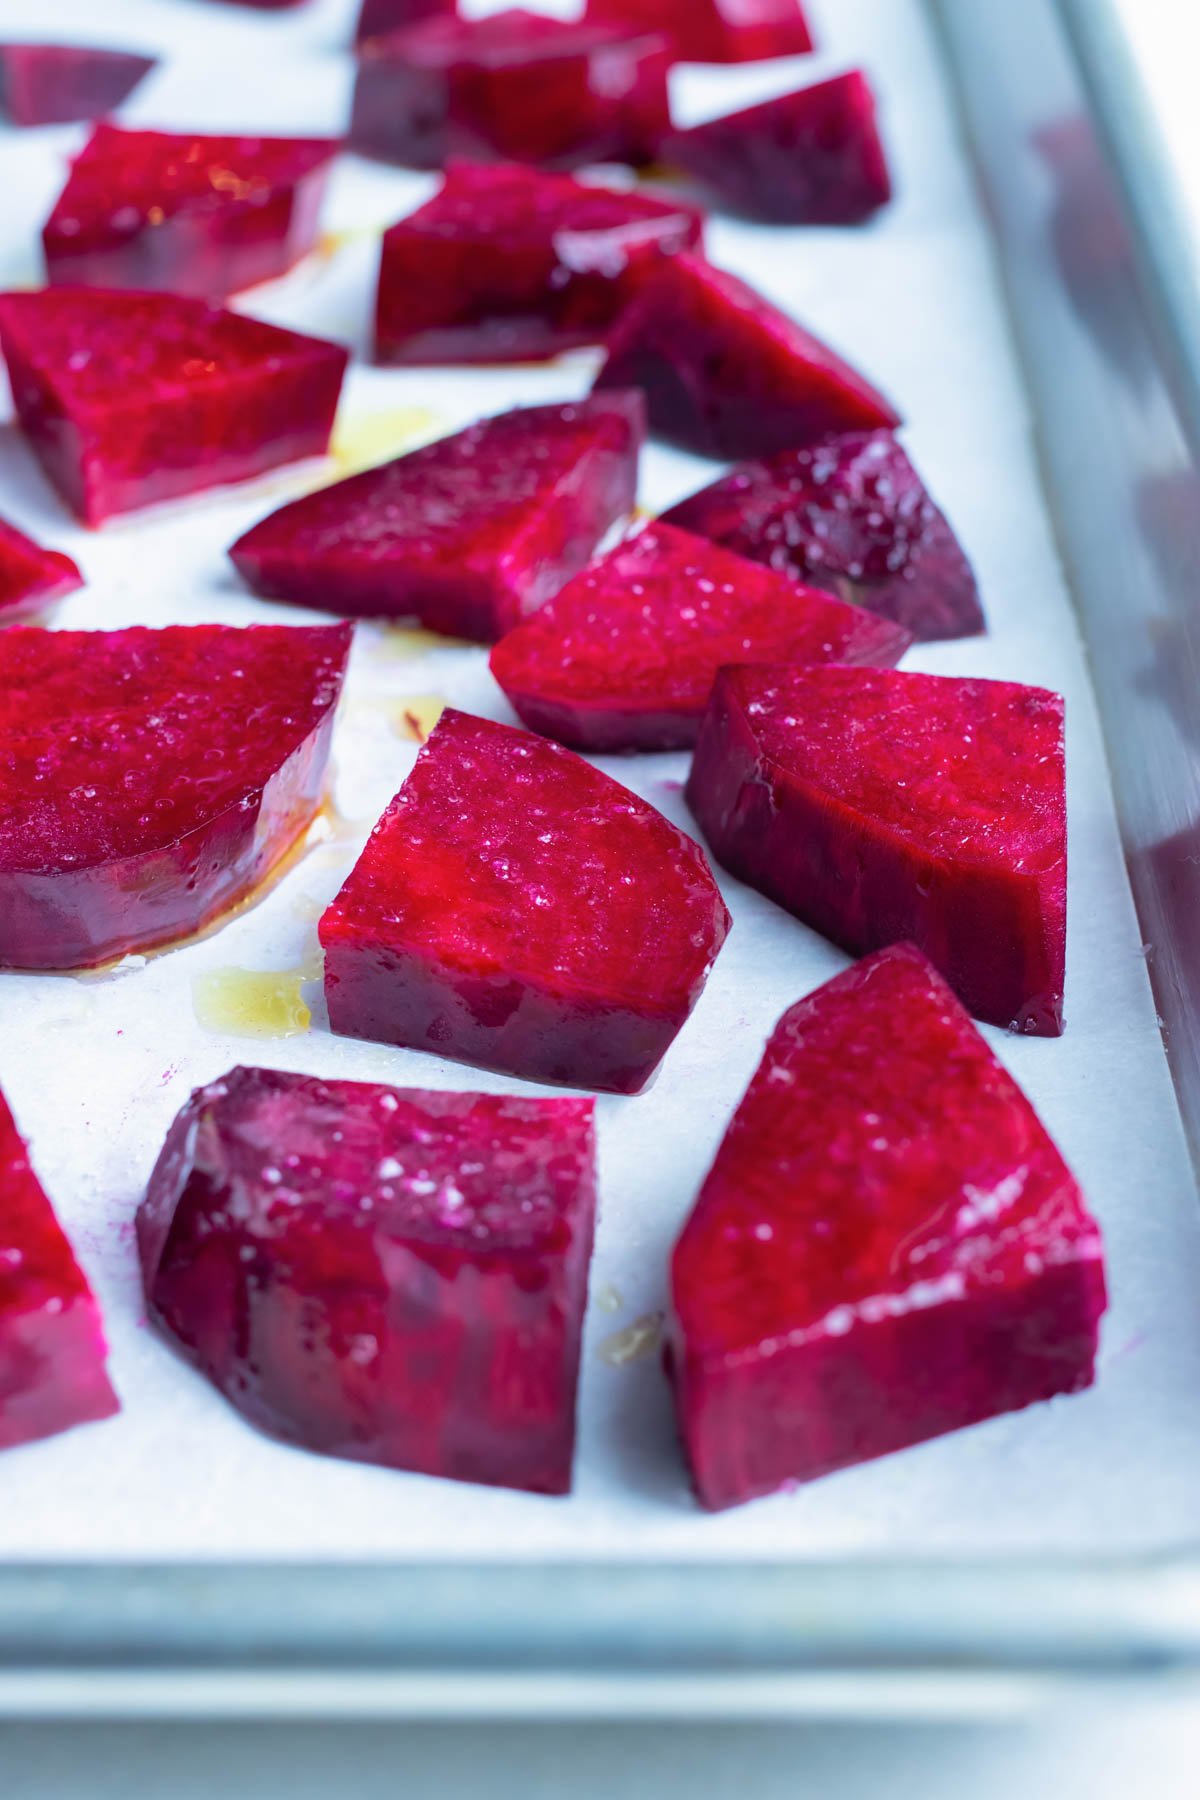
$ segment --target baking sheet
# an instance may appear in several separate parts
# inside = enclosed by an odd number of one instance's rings
[[[844,966],[844,957],[759,896],[722,877],[736,925],[702,1000],[647,1096],[599,1101],[602,1210],[583,1363],[576,1489],[570,1500],[547,1500],[319,1460],[257,1436],[145,1327],[131,1219],[168,1123],[191,1089],[239,1061],[401,1084],[530,1092],[527,1085],[327,1033],[315,989],[312,1032],[280,1042],[214,1035],[194,1015],[194,986],[207,970],[299,968],[314,954],[316,920],[416,753],[394,730],[395,701],[432,694],[497,718],[511,718],[478,650],[420,649],[402,634],[361,627],[335,749],[341,824],[259,904],[204,941],[103,978],[0,975],[0,1078],[106,1310],[121,1417],[0,1458],[0,1559],[417,1558],[768,1560],[841,1555],[1143,1550],[1190,1539],[1200,1504],[1200,1220],[1123,867],[1097,718],[1037,476],[1028,414],[928,22],[917,0],[813,0],[828,59],[676,75],[681,116],[702,117],[860,60],[880,88],[899,199],[863,232],[787,232],[714,220],[710,250],[854,358],[903,408],[913,453],[976,560],[992,630],[987,640],[918,648],[906,667],[1037,681],[1067,695],[1071,836],[1068,1034],[1056,1043],[987,1033],[1060,1140],[1105,1228],[1113,1293],[1097,1388],[714,1519],[691,1505],[656,1354],[621,1360],[628,1328],[662,1308],[667,1253],[774,1020],[790,1002]],[[345,118],[349,73],[334,49],[348,37],[352,0],[317,0],[293,19],[184,0],[113,0],[103,34],[171,53],[123,115],[146,124],[336,131]],[[238,590],[222,553],[241,529],[330,470],[310,467],[89,534],[73,526],[10,426],[0,428],[0,510],[80,561],[90,584],[58,611],[60,626],[313,618],[260,603]],[[433,182],[345,157],[333,183],[324,256],[244,301],[247,310],[363,346],[380,228],[421,201]],[[510,403],[572,397],[587,390],[595,358],[579,356],[542,369],[453,372],[351,370],[339,434],[345,460],[376,459]],[[80,131],[0,134],[0,281],[34,284],[36,234]],[[687,829],[683,756],[601,762]],[[652,445],[643,462],[642,504],[657,511],[712,477],[712,466]],[[93,0],[57,0],[52,35],[97,36]],[[4,32],[46,36],[42,0],[0,0]]]

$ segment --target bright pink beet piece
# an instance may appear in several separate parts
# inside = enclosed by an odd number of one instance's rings
[[[360,616],[411,618],[447,634],[493,642],[561,588],[588,560],[610,527],[633,509],[644,421],[640,396],[618,395],[578,403],[517,409],[293,502],[263,520],[235,543],[229,554],[248,585],[262,596]]]
[[[215,300],[284,273],[310,251],[316,241],[320,207],[337,144],[335,140],[212,136],[123,129],[101,122],[78,157],[42,233],[49,282],[54,284],[170,291]]]
[[[739,662],[895,664],[913,641],[904,629],[780,576],[668,525],[651,525],[575,578],[557,597],[499,642],[491,656],[491,670],[522,720],[534,730],[579,749],[596,752],[679,749],[694,744],[719,667]]]
[[[661,33],[669,39],[674,55],[681,60],[721,64],[764,60],[805,53],[814,48],[811,32],[798,0],[588,0],[587,19],[594,23]]]
[[[75,562],[63,553],[43,548],[4,520],[0,518],[0,626],[9,625],[41,612],[58,599],[83,585],[83,579]]]
[[[640,388],[646,392],[651,432],[698,453],[721,459],[766,455],[839,432],[895,426],[900,417],[888,401],[828,347],[736,277],[690,254],[664,258],[657,274],[645,284],[610,337],[608,359],[597,381],[598,390]]]
[[[0,968],[87,967],[197,932],[241,900],[266,877],[312,821],[321,803],[334,715],[350,645],[350,628],[233,627],[208,625],[95,632],[53,632],[19,626],[0,634]]]
[[[721,864],[854,955],[908,939],[924,950],[975,1016],[1012,1030],[1049,1037],[1061,1034],[1065,959],[1067,846],[1062,699],[1046,690],[1009,683],[865,669],[756,667],[727,668],[719,674],[701,731],[687,793],[692,810]]]
[[[905,626],[919,641],[970,636],[986,629],[975,577],[962,547],[896,437],[889,431],[840,434],[808,447],[744,464],[663,515],[670,522],[799,581],[816,585]]]
[[[0,108],[15,126],[27,127],[94,119],[119,107],[156,64],[154,58],[130,52],[61,44],[0,43]]]
[[[335,1032],[415,1048],[534,1081],[630,1094],[644,1087],[696,1004],[729,927],[729,918],[701,848],[644,801],[563,747],[522,731],[450,710],[444,713],[320,927],[330,1025]]]
[[[927,961],[910,945],[872,955],[786,1012],[725,1138],[673,1257],[667,1354],[682,1432],[700,1502],[721,1509],[1091,1385],[1106,1294],[1101,1238],[1076,1183],[1035,1112]]]
[[[482,19],[437,17],[360,46],[350,134],[352,147],[367,155],[417,168],[439,168],[455,157],[481,161],[497,159],[567,168],[602,162],[647,162],[670,123],[667,84],[671,59],[665,39],[650,34],[631,35],[624,29],[562,21],[514,8]]]
[[[0,347],[7,362],[18,420],[51,481],[83,522],[94,527],[110,516],[261,474],[283,464],[326,452],[348,354],[339,346],[177,295],[65,287],[0,295]]]
[[[562,1495],[571,1489],[578,1363],[597,1198],[592,1100],[529,1100],[401,1089],[241,1068],[194,1094],[172,1127],[138,1216],[139,1243],[150,1316],[253,1425],[317,1452],[466,1481]]]
[[[457,0],[363,0],[355,31],[355,43],[361,43],[370,38],[388,35],[435,17],[447,16],[452,17],[457,14]]]
[[[440,194],[384,236],[376,314],[376,359],[394,364],[501,363],[544,359],[581,345],[600,343],[661,255],[701,247],[702,219],[694,210],[634,192],[619,192],[517,165],[453,164]]]
[[[50,1436],[77,1425],[109,1418],[120,1409],[104,1367],[107,1353],[100,1310],[35,1173],[4,1096],[0,1092],[0,1450]]]
[[[779,224],[851,225],[869,218],[892,198],[887,159],[877,126],[875,97],[864,74],[855,70],[804,89],[666,136],[661,145],[661,160],[685,171],[722,203],[749,217]]]

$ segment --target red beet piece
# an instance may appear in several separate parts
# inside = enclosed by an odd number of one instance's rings
[[[433,630],[492,642],[559,590],[587,561],[610,527],[633,508],[643,424],[640,396],[623,395],[578,403],[515,410],[295,501],[266,518],[236,542],[229,553],[246,582],[260,595],[358,616],[414,617]]]
[[[646,393],[652,432],[699,454],[725,459],[765,455],[838,432],[894,426],[900,418],[888,401],[830,349],[737,278],[690,254],[664,258],[658,273],[646,283],[614,331],[597,388],[642,388]]]
[[[318,1452],[451,1478],[555,1494],[570,1491],[575,1431],[575,1396],[596,1199],[592,1100],[530,1100],[410,1090],[241,1068],[194,1094],[171,1128],[137,1221],[150,1316],[254,1425]]]
[[[667,77],[671,59],[665,39],[651,35],[630,36],[626,30],[566,22],[516,9],[473,20],[440,17],[361,45],[350,132],[351,145],[364,154],[418,168],[439,168],[456,156],[478,161],[498,159],[572,169],[591,162],[648,162],[669,124]]]
[[[1100,1233],[1068,1168],[1032,1108],[926,960],[912,946],[896,946],[856,966],[786,1012],[718,1153],[673,1258],[668,1358],[682,1431],[700,1500],[710,1508],[726,1507],[1090,1385],[1106,1298]]]
[[[745,464],[663,515],[670,522],[799,581],[816,585],[905,626],[919,641],[975,635],[986,629],[973,570],[948,522],[933,501],[908,456],[890,431],[836,435],[812,446]]]
[[[595,752],[678,749],[693,745],[719,667],[739,662],[895,664],[912,642],[905,630],[759,567],[688,534],[662,524],[650,526],[574,579],[557,597],[500,642],[491,655],[491,670],[523,721],[533,729],[576,748]]]
[[[335,1032],[411,1047],[535,1081],[630,1094],[644,1087],[693,1009],[729,927],[729,918],[701,848],[642,800],[566,749],[522,731],[450,710],[445,712],[320,927],[330,1025]]]
[[[286,463],[326,452],[348,353],[339,346],[180,296],[80,288],[0,294],[0,349],[7,361],[18,420],[51,481],[86,524],[95,526],[110,516],[253,476]]]
[[[83,584],[79,569],[72,559],[63,553],[45,549],[0,518],[0,625],[8,625],[42,611],[55,601]]]
[[[588,0],[588,22],[661,33],[669,39],[674,55],[681,60],[721,64],[770,59],[809,52],[814,46],[811,32],[797,0]]]
[[[433,17],[455,16],[457,12],[457,0],[363,0],[355,31],[355,43],[362,43],[369,38],[385,36],[407,28]]]
[[[336,144],[333,140],[182,135],[156,131],[126,130],[101,122],[76,160],[42,234],[49,281],[57,284],[170,291],[215,300],[284,273],[314,247],[319,212]]]
[[[321,801],[333,721],[350,643],[350,629],[207,626],[55,633],[21,626],[0,634],[0,968],[87,967],[196,932],[238,902],[266,876],[312,821]]]
[[[723,203],[748,217],[780,224],[851,225],[869,218],[892,198],[888,164],[877,126],[875,97],[863,73],[855,71],[666,137],[661,144],[661,160],[685,171]]]
[[[689,804],[724,866],[854,955],[906,939],[923,949],[977,1018],[1039,1036],[1061,1033],[1065,958],[1067,849],[1062,699],[1044,690],[1011,683],[862,669],[757,667],[723,669],[702,727],[688,788]]]
[[[621,193],[515,165],[454,165],[449,169],[442,192],[384,236],[376,316],[377,360],[394,364],[501,363],[545,359],[574,347],[601,342],[661,254],[701,246],[702,218],[693,210],[634,192]]]
[[[60,44],[0,43],[0,107],[13,125],[26,127],[93,119],[118,108],[156,64],[153,58],[130,52]]]
[[[99,1308],[39,1182],[5,1100],[0,1093],[0,1449],[47,1437],[72,1427],[113,1416],[120,1408],[105,1371],[106,1347]]]

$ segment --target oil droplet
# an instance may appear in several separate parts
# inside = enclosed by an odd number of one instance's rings
[[[312,1015],[302,995],[303,984],[319,977],[319,959],[315,958],[298,967],[283,971],[252,971],[234,967],[219,967],[203,972],[193,979],[193,1005],[197,1021],[208,1031],[239,1037],[282,1040],[308,1032]]]
[[[442,427],[442,420],[438,414],[426,407],[410,406],[389,411],[361,415],[340,421],[335,428],[331,451],[337,479],[373,467],[437,437]]]
[[[613,1367],[623,1367],[653,1354],[659,1346],[662,1334],[663,1315],[657,1312],[641,1316],[627,1327],[605,1338],[599,1346],[599,1355],[602,1361]]]
[[[407,696],[393,706],[392,713],[393,726],[399,736],[423,744],[427,741],[448,703],[443,695],[422,695],[418,696]]]
[[[624,1303],[622,1295],[614,1284],[606,1282],[600,1285],[595,1295],[596,1304],[601,1311],[611,1314],[618,1312]]]

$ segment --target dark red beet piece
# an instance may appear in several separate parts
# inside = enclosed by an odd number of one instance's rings
[[[855,71],[668,136],[661,142],[660,159],[688,173],[722,203],[751,218],[782,224],[845,225],[862,223],[891,199],[891,185],[886,155],[877,129],[875,97],[863,73]]]
[[[1065,958],[1067,845],[1062,699],[1044,690],[1011,683],[862,669],[755,667],[723,669],[702,727],[687,792],[693,811],[721,864],[854,955],[909,939],[928,955],[972,1012],[989,1023],[1036,1035],[1061,1034]]]
[[[126,130],[101,122],[76,160],[42,234],[50,283],[168,291],[215,300],[286,272],[313,248],[317,235],[319,210],[337,144],[334,140],[183,135],[156,131]]]
[[[120,1409],[104,1367],[107,1352],[99,1308],[33,1169],[4,1097],[0,1092],[0,1450],[43,1438],[77,1425],[109,1418]]]
[[[0,108],[14,126],[27,127],[95,119],[119,107],[156,64],[155,59],[131,52],[61,44],[0,43]]]
[[[634,1094],[644,1087],[696,1004],[729,927],[729,918],[701,848],[642,800],[566,749],[522,731],[450,710],[444,714],[320,927],[330,1025],[335,1032],[412,1047],[534,1081]]]
[[[646,392],[651,431],[696,453],[722,459],[765,455],[839,432],[895,426],[900,417],[886,399],[830,349],[736,277],[690,254],[664,258],[658,273],[646,283],[613,332],[597,388],[640,388]]]
[[[432,201],[385,233],[376,312],[377,360],[393,364],[500,363],[545,359],[577,346],[601,342],[660,254],[701,247],[702,219],[694,210],[634,192],[618,192],[520,166],[454,164],[441,191]]]
[[[457,15],[457,0],[363,0],[355,31],[355,43],[362,43],[369,38],[385,36],[410,27],[432,17]]]
[[[246,896],[273,868],[311,822],[320,805],[334,716],[350,645],[350,628],[232,627],[210,625],[98,632],[54,632],[18,627],[0,634],[0,968],[86,967],[197,932]]]
[[[348,356],[342,347],[177,295],[115,292],[87,287],[0,294],[0,347],[7,362],[18,420],[50,479],[84,523],[94,526],[113,515],[261,474],[270,468],[326,452]]]
[[[668,1359],[682,1432],[700,1501],[715,1510],[1091,1385],[1106,1296],[1101,1237],[1071,1174],[1029,1103],[925,959],[912,946],[896,946],[847,971],[784,1014],[719,1152],[673,1257]]]
[[[536,731],[579,749],[596,752],[677,749],[693,745],[719,667],[739,662],[895,664],[912,642],[905,630],[745,561],[685,532],[661,524],[650,526],[574,579],[557,597],[500,642],[490,656],[492,672],[523,721]]]
[[[588,560],[610,527],[633,509],[643,424],[640,396],[620,395],[585,402],[519,409],[482,422],[456,435],[290,503],[253,527],[230,549],[231,558],[247,583],[262,596],[357,615],[415,619],[444,634],[494,641],[560,589]]]
[[[478,161],[498,159],[570,169],[595,162],[648,162],[670,124],[667,87],[670,53],[662,37],[560,20],[515,9],[475,20],[435,17],[402,32],[370,40],[360,47],[349,142],[362,153],[415,168],[440,168],[455,156]]]
[[[451,1478],[559,1495],[571,1490],[577,1373],[597,1196],[592,1100],[531,1100],[409,1090],[244,1068],[195,1093],[171,1129],[137,1219],[147,1301],[152,1318],[255,1426],[318,1452]]]
[[[589,22],[664,34],[671,43],[673,54],[681,60],[722,64],[764,60],[805,53],[815,46],[798,0],[588,0],[587,15]]]
[[[905,451],[890,431],[836,435],[810,447],[747,463],[665,513],[664,519],[799,581],[816,585],[905,626],[919,640],[958,638],[986,629],[973,570],[947,521],[933,501]]]
[[[42,548],[6,521],[0,518],[0,626],[9,625],[38,613],[66,594],[79,588],[84,582],[79,570],[72,559],[63,553]]]

